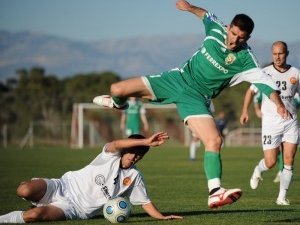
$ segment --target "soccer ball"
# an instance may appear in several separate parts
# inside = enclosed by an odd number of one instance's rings
[[[120,223],[124,222],[129,218],[131,211],[131,205],[129,201],[125,198],[121,197],[117,197],[110,200],[104,205],[103,210],[103,214],[106,219],[112,223]]]

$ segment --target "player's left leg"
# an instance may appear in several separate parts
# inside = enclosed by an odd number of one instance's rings
[[[278,197],[276,201],[277,205],[289,205],[289,202],[287,198],[286,199],[287,192],[290,186],[292,179],[293,175],[293,171],[294,159],[297,149],[297,144],[287,143],[289,142],[284,142],[283,145],[283,158],[284,164],[282,172],[280,178],[280,189]]]
[[[93,102],[98,105],[107,107],[111,108],[124,109],[128,107],[127,100],[128,97],[140,97],[150,99],[154,98],[152,94],[145,83],[145,79],[141,77],[136,77],[138,78],[133,78],[112,84],[110,89],[111,91],[111,96],[107,95],[97,96],[93,99]]]
[[[273,148],[271,149],[264,149],[264,158],[259,161],[259,162],[254,169],[254,170],[250,179],[250,187],[253,189],[257,189],[258,186],[261,181],[263,180],[262,175],[265,171],[267,171],[273,167],[276,163],[278,151],[278,148]]]
[[[187,123],[192,132],[200,139],[203,144],[205,148],[204,163],[204,167],[206,175],[208,182],[209,195],[208,200],[208,204],[210,208],[217,208],[227,204],[231,204],[240,198],[243,192],[238,188],[234,189],[229,189],[227,190],[221,187],[222,165],[220,151],[222,143],[222,138],[218,130],[214,121],[213,117],[206,115],[201,116],[192,116],[188,118]]]
[[[66,220],[64,219],[66,219],[65,215],[62,209],[59,208],[55,206],[49,205],[45,206],[44,206],[33,208],[28,210],[23,213],[23,218],[25,222],[48,221]]]
[[[17,195],[22,198],[23,198],[26,200],[34,202],[37,202],[42,199],[42,198],[45,194],[47,190],[47,184],[45,180],[43,179],[31,179],[33,180],[21,182],[17,189]]]
[[[24,211],[14,211],[4,215],[0,216],[0,223],[21,223],[39,221],[60,220],[65,219],[64,212],[60,209],[56,207],[52,206],[48,206],[46,207],[38,207]],[[41,200],[45,194],[47,190],[47,182],[43,179],[33,179],[33,180],[21,182],[17,189],[17,194],[18,196],[30,201],[37,202]]]
[[[0,224],[11,223],[25,223],[24,219],[23,218],[23,211],[14,211],[12,212],[11,212],[7,214],[1,215],[0,218]]]
[[[282,146],[278,153],[277,158],[278,171],[273,181],[274,183],[278,183],[280,182],[280,178],[281,172],[283,169],[284,163],[283,165],[283,161]]]

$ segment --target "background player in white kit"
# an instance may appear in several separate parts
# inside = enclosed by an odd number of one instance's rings
[[[272,44],[272,48],[273,64],[264,68],[265,72],[270,75],[277,85],[281,92],[280,96],[285,106],[292,115],[292,120],[285,120],[280,117],[276,111],[276,107],[274,103],[269,100],[264,94],[263,97],[261,109],[262,113],[262,142],[264,153],[264,159],[261,160],[255,168],[250,181],[250,185],[252,189],[256,189],[259,183],[262,179],[261,174],[271,168],[276,164],[277,156],[281,143],[282,146],[284,166],[280,178],[280,189],[276,204],[281,205],[290,205],[289,201],[286,198],[286,194],[292,180],[294,159],[297,150],[298,132],[298,125],[296,107],[293,98],[296,92],[299,92],[300,84],[299,85],[300,75],[299,70],[285,63],[289,52],[286,43],[279,41]],[[246,93],[244,103],[243,110],[240,121],[243,125],[248,121],[248,110],[252,97],[257,92],[257,88],[252,85]]]
[[[141,135],[133,135],[126,139],[118,140],[108,143],[103,147],[103,151],[89,164],[80,170],[67,172],[59,179],[34,179],[21,183],[17,189],[17,195],[31,202],[38,207],[23,211],[16,211],[0,216],[0,223],[20,223],[40,221],[45,221],[81,219],[87,219],[95,216],[107,201],[108,199],[119,196],[128,197],[130,201],[133,205],[142,205],[143,209],[152,217],[158,219],[179,219],[183,217],[174,215],[164,216],[159,212],[149,198],[141,174],[134,165],[148,152],[150,146],[158,146],[164,143],[170,137],[164,132],[159,132],[146,139]]]
[[[256,116],[260,119],[262,118],[261,105],[262,99],[262,95],[263,97],[261,90],[254,95],[253,100],[254,108]],[[277,159],[278,171],[273,181],[274,183],[278,183],[280,182],[280,178],[281,172],[283,168],[283,158],[281,149],[280,149],[277,155]],[[297,102],[296,95],[294,97],[294,101]],[[241,119],[241,123],[243,123],[242,120],[243,120],[243,116]],[[299,96],[298,93],[297,94],[296,92],[297,96]],[[297,105],[299,104],[297,103],[296,103]]]

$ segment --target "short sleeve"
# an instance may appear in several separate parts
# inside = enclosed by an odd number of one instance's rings
[[[136,179],[135,183],[131,191],[128,196],[130,200],[130,202],[134,205],[143,205],[148,203],[151,202],[151,201],[148,196],[147,192],[142,176],[139,174]]]
[[[210,12],[208,12],[204,15],[203,22],[205,29],[206,35],[210,34],[210,32],[214,29],[218,29],[222,31],[223,33],[225,27],[223,23],[218,19],[216,15]]]
[[[103,148],[101,153],[97,155],[97,157],[89,164],[92,165],[98,165],[102,164],[107,161],[113,158],[120,158],[120,154],[119,152],[113,153],[107,152],[107,147],[109,143],[107,143]]]

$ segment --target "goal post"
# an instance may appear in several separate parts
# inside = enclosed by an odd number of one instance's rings
[[[121,111],[99,106],[92,103],[74,103],[73,108],[71,127],[71,142],[70,144],[72,148],[83,148],[87,146],[94,147],[103,142],[111,141],[117,138],[121,138],[125,135],[120,130],[120,123]],[[187,145],[190,141],[190,133],[188,128],[183,123],[179,117],[175,104],[163,105],[156,105],[148,103],[143,103],[143,105],[146,110],[146,114],[149,124],[149,134],[159,131],[166,131],[169,135],[172,141],[173,141]]]

